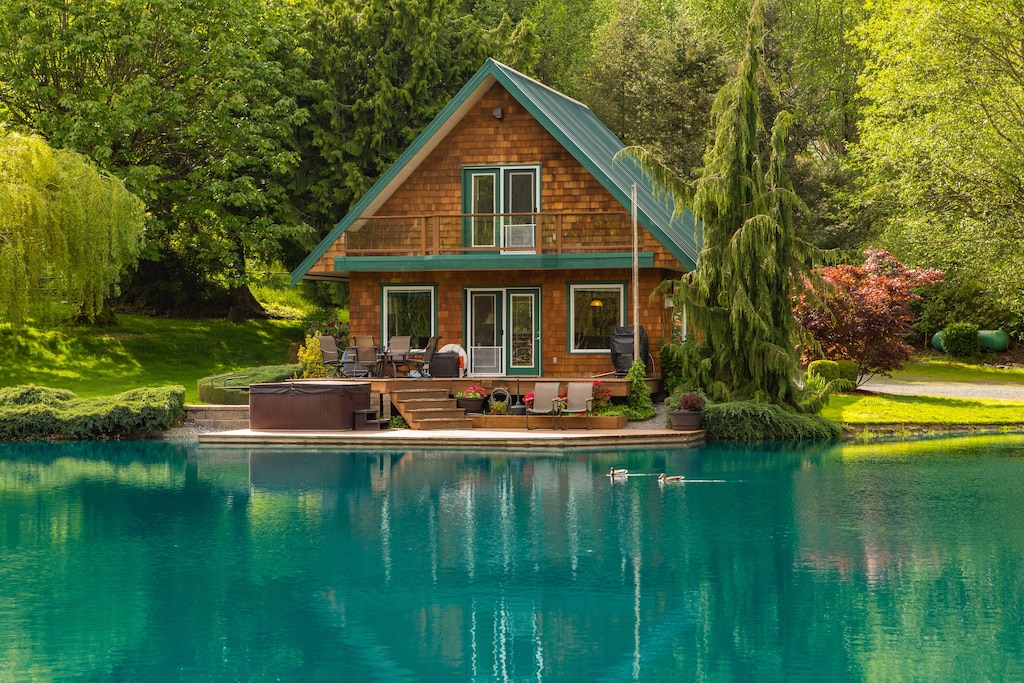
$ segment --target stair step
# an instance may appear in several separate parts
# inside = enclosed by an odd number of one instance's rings
[[[417,398],[392,404],[397,405],[403,412],[414,411],[424,409],[449,408],[453,409],[457,408],[455,399],[447,398]]]
[[[449,407],[433,407],[410,409],[403,408],[402,412],[407,421],[410,422],[427,419],[456,419],[465,417],[465,410],[451,406]]]
[[[457,418],[453,419],[431,419],[419,420],[410,424],[410,428],[416,430],[431,430],[454,429],[472,429],[473,424],[471,419],[467,418]]]
[[[236,420],[207,419],[209,420],[193,420],[192,423],[197,426],[219,431],[237,430],[248,429],[249,425],[248,419]]]
[[[449,396],[449,391],[445,386],[444,388],[422,389],[399,389],[390,391],[391,399],[393,403],[401,403],[416,399],[447,399]]]

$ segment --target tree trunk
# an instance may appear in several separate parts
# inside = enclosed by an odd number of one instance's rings
[[[252,294],[248,287],[243,285],[243,286],[232,287],[230,291],[231,299],[231,306],[228,314],[228,318],[231,322],[240,323],[252,319],[265,319],[269,316],[263,307]]]

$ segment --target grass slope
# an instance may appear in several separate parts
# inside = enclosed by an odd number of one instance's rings
[[[72,390],[81,397],[105,396],[144,386],[185,385],[187,402],[198,402],[197,380],[248,366],[288,364],[287,346],[291,341],[301,341],[302,329],[297,321],[259,321],[237,324],[216,320],[183,320],[121,315],[117,327],[64,326],[45,330],[25,326],[15,329],[8,325],[0,325],[0,386],[31,384]]]

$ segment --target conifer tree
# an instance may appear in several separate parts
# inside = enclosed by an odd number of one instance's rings
[[[766,80],[760,47],[764,33],[761,0],[755,0],[751,11],[744,54],[737,72],[718,93],[712,112],[713,139],[705,153],[704,166],[695,187],[692,206],[703,234],[703,246],[694,271],[679,281],[663,284],[677,293],[678,303],[688,305],[689,317],[698,333],[695,367],[690,368],[691,380],[714,400],[758,400],[796,409],[800,404],[798,343],[801,333],[792,313],[792,298],[797,288],[803,287],[820,252],[796,236],[793,211],[800,206],[784,169],[785,139],[792,117],[784,111],[776,117],[766,150],[760,146],[764,130],[759,104],[760,84]]]

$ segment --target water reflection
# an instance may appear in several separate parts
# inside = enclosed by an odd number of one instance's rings
[[[195,448],[155,443],[0,445],[0,661],[19,679],[320,679],[408,681],[683,680],[956,680],[1024,678],[1024,530],[1016,521],[1024,499],[1024,438],[1008,437],[863,446],[751,445],[691,450],[577,454],[394,452],[352,453],[328,450]],[[658,485],[655,473],[684,474],[680,484]],[[609,478],[611,466],[628,468],[630,477]]]

